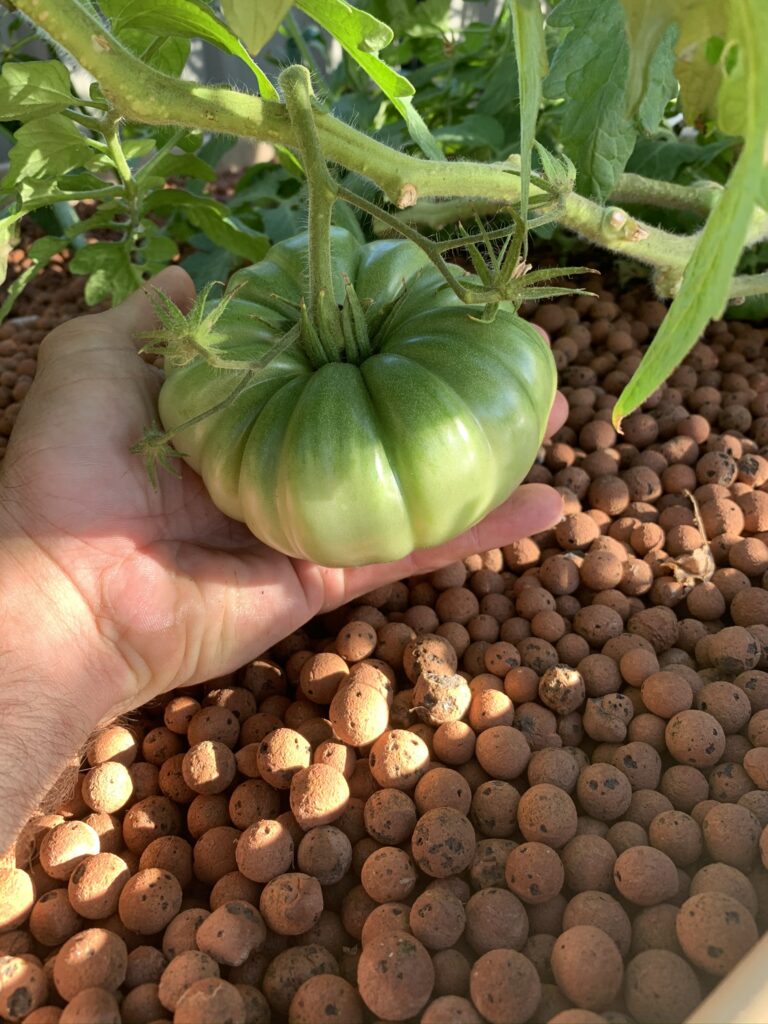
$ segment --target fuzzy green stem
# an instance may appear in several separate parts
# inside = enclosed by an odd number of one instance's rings
[[[193,129],[210,130],[292,146],[298,142],[283,105],[221,87],[213,87],[175,79],[143,63],[112,36],[83,0],[15,0],[16,7],[46,32],[96,78],[115,110],[128,120],[148,124],[174,124]],[[370,179],[399,207],[411,206],[421,198],[450,197],[457,200],[483,197],[483,201],[511,205],[520,200],[520,181],[510,165],[454,161],[433,162],[398,152],[321,111],[315,111],[315,125],[326,159]],[[606,221],[604,207],[573,192],[564,197],[559,224],[591,242],[662,271],[670,279],[681,279],[696,243],[696,236],[681,237],[635,220],[635,231],[617,231]],[[762,237],[762,229],[750,228],[749,238]],[[530,200],[543,193],[532,182]],[[755,215],[761,223],[767,216],[761,209]]]
[[[291,123],[298,137],[298,146],[307,178],[308,198],[309,270],[309,313],[320,333],[324,345],[340,360],[343,346],[343,336],[334,297],[333,267],[330,243],[333,205],[337,197],[337,189],[329,173],[317,135],[311,101],[312,91],[309,71],[301,65],[292,65],[281,73],[278,82],[284,96]]]

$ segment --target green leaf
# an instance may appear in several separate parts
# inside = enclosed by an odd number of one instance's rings
[[[233,32],[200,0],[162,0],[162,4],[154,0],[118,0],[123,6],[112,25],[118,35],[128,30],[140,30],[154,34],[188,38],[199,38],[244,61],[256,76],[262,97],[274,101],[278,100],[277,92],[262,71],[253,61],[245,47]]]
[[[559,110],[561,121],[561,141],[564,149],[578,169],[577,188],[583,193],[604,201],[612,190],[632,151],[636,134],[634,125],[626,113],[626,88],[628,77],[629,55],[623,10],[618,0],[562,0],[548,17],[549,27],[570,30],[553,55],[550,72],[544,84],[544,94],[553,99],[565,98]]]
[[[204,160],[193,154],[177,154],[167,153],[154,164],[151,170],[151,175],[166,179],[173,177],[185,177],[198,179],[209,182],[216,181],[217,175],[214,169]]]
[[[116,242],[95,242],[80,249],[68,264],[71,273],[89,275],[85,288],[85,298],[88,305],[93,305],[110,298],[115,306],[137,289],[141,282],[141,269],[131,262],[125,244]]]
[[[0,189],[12,188],[23,179],[53,178],[74,168],[88,164],[94,156],[94,152],[72,121],[62,114],[57,113],[38,118],[21,126],[15,133],[15,144],[10,152],[10,169],[0,185]]]
[[[273,37],[292,5],[292,0],[273,0],[269,3],[257,2],[250,0],[221,0],[222,12],[227,23],[233,31],[243,42],[251,54],[257,54],[268,41]]]
[[[678,293],[638,370],[620,396],[613,414],[615,424],[639,406],[658,388],[694,345],[711,319],[721,316],[727,304],[731,278],[738,264],[755,204],[764,189],[764,154],[768,130],[768,66],[763,53],[764,40],[768,37],[768,7],[763,0],[729,0],[728,42],[739,44],[739,58],[730,79],[723,84],[725,105],[733,101],[729,91],[739,89],[745,143],[720,199],[706,222],[687,267]]]
[[[515,51],[518,73],[521,118],[520,123],[521,190],[520,215],[525,224],[527,220],[532,152],[542,95],[542,82],[548,71],[547,54],[544,33],[544,21],[539,0],[514,0],[512,7]]]
[[[112,31],[129,50],[140,56],[145,52],[148,46],[157,40],[158,34],[131,28],[125,29],[120,26],[120,16],[124,9],[132,4],[133,0],[99,0],[100,7],[112,23]],[[168,34],[159,47],[150,58],[148,62],[151,66],[174,77],[180,75],[188,59],[190,47],[188,39]]]
[[[392,41],[393,33],[389,27],[368,13],[352,6],[344,0],[298,0],[296,5],[331,34],[378,86],[405,120],[410,136],[430,159],[441,160],[443,156],[441,149],[413,104],[412,99],[415,90],[410,82],[378,57],[378,53]]]
[[[677,55],[675,71],[680,87],[680,99],[686,121],[692,125],[700,119],[711,119],[715,116],[716,102],[721,80],[719,59],[722,46],[712,46],[724,39],[727,31],[729,4],[714,0],[679,0],[675,6],[679,28],[679,34],[676,47]],[[663,9],[668,10],[667,0],[657,0],[657,4]]]
[[[0,120],[6,121],[17,120],[24,121],[60,112],[68,107],[74,100],[71,90],[69,73],[64,65],[57,60],[8,63],[2,67],[0,82]]]
[[[0,308],[0,324],[7,317],[20,294],[36,274],[40,267],[48,263],[51,257],[65,246],[66,240],[50,236],[43,236],[30,245],[27,250],[27,255],[32,261],[31,265],[22,271],[10,285]],[[0,250],[3,245],[3,227],[0,221]],[[4,265],[0,268],[4,279],[6,269]],[[0,264],[4,254],[0,251]]]
[[[650,59],[645,87],[645,92],[636,110],[636,116],[641,128],[649,134],[658,129],[668,103],[675,94],[677,86],[674,72],[675,58],[674,47],[678,32],[677,25],[669,25]],[[634,53],[634,48],[631,43],[629,52]]]

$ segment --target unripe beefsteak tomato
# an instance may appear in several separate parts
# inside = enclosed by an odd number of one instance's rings
[[[463,305],[417,245],[405,240],[381,240],[363,245],[345,230],[332,229],[332,250],[337,303],[343,303],[346,275],[366,309],[373,353],[356,365],[346,361],[328,362],[315,370],[298,341],[276,357],[228,407],[177,433],[173,443],[202,478],[214,503],[229,516],[245,523],[258,538],[281,552],[329,566],[350,566],[397,559],[417,548],[435,546],[470,527],[509,496],[528,471],[541,444],[557,381],[551,350],[537,331],[511,311],[500,309],[493,322],[478,321],[482,308]],[[226,291],[237,290],[217,324],[218,350],[233,360],[261,360],[291,326],[291,303],[298,305],[306,289],[306,234],[275,244],[262,262],[233,274]],[[169,431],[225,400],[242,375],[196,358],[183,367],[170,367],[158,401],[163,425]]]

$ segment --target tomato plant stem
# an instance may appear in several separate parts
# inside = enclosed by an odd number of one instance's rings
[[[312,91],[309,71],[301,65],[293,65],[281,73],[279,81],[291,122],[298,139],[298,145],[307,179],[308,197],[309,261],[309,314],[318,329],[323,344],[335,359],[340,359],[344,341],[334,294],[333,268],[330,243],[332,209],[337,196],[337,188],[329,173],[317,135],[311,101]]]
[[[229,89],[179,80],[151,67],[124,47],[83,0],[15,0],[15,7],[47,33],[97,79],[113,109],[129,120],[251,137],[281,145],[298,146],[297,135],[283,105]],[[520,198],[519,158],[491,165],[469,161],[428,161],[393,149],[320,110],[314,110],[314,124],[326,158],[373,181],[391,202],[403,209],[423,199],[449,198],[454,202],[470,202],[482,213],[482,206],[514,205]],[[698,235],[678,236],[630,217],[618,207],[607,208],[572,191],[564,195],[558,221],[563,227],[604,248],[653,267],[666,294],[672,294],[678,286],[698,240]],[[658,203],[683,200],[680,193],[660,195],[657,184],[634,175],[620,182],[616,200]],[[753,214],[747,236],[747,245],[768,236],[768,214],[758,207]],[[704,198],[695,186],[686,189],[684,207],[689,208]],[[532,180],[528,198],[532,202],[546,193]]]

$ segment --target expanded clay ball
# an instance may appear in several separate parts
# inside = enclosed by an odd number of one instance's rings
[[[685,1020],[701,1002],[702,993],[696,974],[688,963],[681,957],[667,950],[657,949],[644,951],[636,956],[626,965],[624,991],[627,1009],[634,1019],[652,1024],[665,1024],[670,1020]]]
[[[309,743],[297,730],[281,727],[268,734],[260,743],[257,758],[258,771],[262,779],[274,788],[280,790],[288,790],[294,775],[303,768],[309,767],[312,760],[312,751]]]
[[[389,722],[389,707],[386,697],[376,689],[363,683],[349,681],[340,687],[330,704],[329,717],[336,737],[341,741],[353,747],[365,746],[380,737],[386,729]]]
[[[484,730],[477,736],[475,746],[475,755],[480,765],[492,778],[509,781],[519,778],[525,770],[531,758],[531,748],[522,729],[507,725],[499,725]]]
[[[599,835],[589,834],[577,834],[561,851],[562,862],[565,873],[566,886],[574,893],[589,891],[609,891],[612,887],[616,852],[608,840]]]
[[[673,810],[664,812],[655,817],[650,824],[648,833],[651,845],[667,854],[678,867],[688,867],[700,859],[703,848],[702,830],[694,818],[682,811]]]
[[[59,946],[84,927],[84,919],[72,908],[66,888],[56,888],[42,894],[32,908],[28,923],[29,931],[35,940],[45,946]]]
[[[127,966],[127,951],[124,941],[114,933],[103,928],[92,928],[78,933],[65,942],[56,955],[53,966],[53,979],[56,989],[64,1000],[69,1002],[83,989],[97,987],[115,991],[124,983]]]
[[[508,856],[505,867],[505,877],[508,888],[525,903],[535,904],[550,900],[561,891],[565,878],[563,864],[559,855],[549,846],[536,842],[526,842],[516,847]]]
[[[190,695],[182,695],[171,698],[165,706],[163,713],[164,726],[172,732],[182,735],[186,734],[190,721],[200,709],[200,703]]]
[[[139,868],[160,868],[171,872],[178,880],[183,890],[193,880],[193,856],[191,844],[186,840],[178,836],[165,836],[152,841],[142,853],[139,859]]]
[[[471,864],[475,854],[476,840],[474,828],[468,819],[453,808],[436,808],[421,816],[414,827],[411,842],[411,848],[414,860],[419,869],[432,878],[442,878],[459,874]]]
[[[161,1019],[165,1017],[164,1008],[158,998],[158,985],[154,983],[146,983],[134,988],[125,995],[120,1004],[120,1017],[123,1024],[143,1024],[147,1021]]]
[[[644,704],[648,711],[665,719],[669,719],[681,712],[686,711],[692,707],[694,695],[690,684],[684,677],[680,676],[673,671],[662,671],[652,673],[641,684],[641,694]]]
[[[203,740],[193,746],[183,755],[182,768],[183,779],[187,786],[196,793],[205,794],[216,794],[224,792],[234,779],[237,768],[234,754],[227,744],[212,740]]]
[[[374,779],[380,786],[406,790],[414,789],[420,778],[430,768],[430,752],[424,740],[408,730],[393,729],[386,732],[375,741],[369,755],[369,766]]]
[[[469,813],[472,797],[472,791],[469,784],[458,771],[440,766],[429,770],[418,782],[413,796],[419,816],[436,807],[451,807],[465,815]]]
[[[471,896],[465,907],[466,919],[466,928],[464,937],[476,954],[480,955],[492,949],[499,948],[522,950],[529,935],[529,922],[525,906],[514,893],[505,888],[491,885],[481,888]]]
[[[735,867],[745,872],[749,872],[759,853],[759,842],[762,828],[758,819],[749,809],[738,804],[719,803],[707,812],[702,823],[702,832],[707,851],[712,859]]]
[[[190,949],[173,957],[163,971],[158,983],[158,996],[161,1003],[167,1010],[174,1011],[180,998],[195,982],[208,978],[220,978],[219,964],[208,955],[196,949]]]
[[[106,761],[88,770],[82,781],[81,792],[85,802],[93,811],[111,813],[118,811],[127,804],[133,794],[133,782],[127,766],[115,761]]]
[[[556,982],[565,996],[578,1006],[588,1010],[599,1011],[608,1008],[621,990],[623,978],[623,964],[621,954],[613,941],[602,929],[589,925],[577,925],[566,930],[557,938],[552,954],[551,965]]]
[[[614,882],[620,894],[631,903],[642,907],[646,907],[672,900],[678,892],[679,880],[676,866],[668,855],[650,846],[636,846],[626,850],[617,857],[614,867]]]
[[[403,1021],[415,1016],[426,1006],[433,989],[435,973],[429,953],[418,939],[406,932],[394,931],[387,935],[381,935],[374,939],[363,948],[357,967],[357,980],[359,992],[367,1008],[378,1017],[387,1021]]]
[[[744,905],[753,917],[757,916],[759,907],[757,894],[753,885],[749,878],[737,868],[721,863],[711,863],[701,867],[691,879],[690,897],[705,892],[719,892],[732,897]]]
[[[470,1001],[462,996],[452,995],[438,997],[432,1001],[422,1015],[420,1024],[444,1024],[447,1020],[453,1024],[482,1024],[482,1020]]]
[[[690,897],[680,908],[676,921],[677,936],[684,953],[694,966],[716,977],[723,977],[730,971],[757,941],[758,933],[754,918],[740,902],[732,897],[720,892],[704,892]]]
[[[560,664],[546,670],[539,680],[538,689],[539,699],[549,708],[560,715],[565,715],[578,710],[584,702],[586,694],[584,680],[578,671],[566,665]]]
[[[193,849],[193,871],[196,879],[203,883],[213,885],[225,875],[237,869],[236,854],[236,846],[241,834],[238,829],[227,826],[217,826],[204,833],[196,842]]]
[[[85,857],[100,853],[99,837],[95,830],[81,821],[73,820],[64,822],[56,826],[45,835],[40,846],[40,863],[46,873],[52,878],[66,882]]]
[[[29,874],[20,868],[9,867],[0,869],[0,934],[7,932],[22,925],[29,915],[35,901],[35,889]]]
[[[627,913],[617,899],[606,892],[587,891],[576,894],[572,897],[565,908],[562,918],[562,929],[566,930],[579,925],[590,925],[601,929],[614,941],[622,956],[626,956],[629,951],[632,938],[632,924]]]
[[[339,656],[349,662],[356,662],[368,657],[374,653],[378,640],[375,628],[367,622],[360,620],[352,620],[341,629],[336,638],[335,647]]]
[[[474,731],[466,722],[459,721],[445,723],[437,728],[432,739],[434,756],[446,765],[459,765],[467,763],[474,755],[476,738]]]
[[[91,1024],[96,1021],[100,1024],[120,1024],[121,1020],[120,1008],[115,997],[112,993],[100,988],[88,988],[78,993],[67,1005],[62,1011],[59,1020],[61,1024]]]
[[[238,966],[244,962],[252,952],[261,949],[266,939],[266,927],[259,913],[254,906],[243,900],[232,900],[214,910],[201,924],[197,930],[195,940],[198,948],[218,962],[230,966]]]
[[[413,706],[418,716],[424,721],[436,727],[448,722],[458,721],[464,717],[472,700],[472,693],[467,682],[461,675],[440,673],[427,670],[419,675],[413,690]]]
[[[472,968],[470,978],[470,991],[472,1003],[484,1019],[493,1024],[522,1024],[531,1019],[541,999],[542,987],[534,965],[521,953],[512,949],[494,949],[479,957]]]
[[[418,813],[414,802],[408,794],[399,789],[385,788],[376,791],[366,800],[364,808],[364,822],[366,830],[371,837],[384,845],[398,845],[406,841],[411,836],[418,817]]]
[[[120,895],[131,874],[129,867],[124,859],[112,853],[100,853],[83,859],[70,877],[68,887],[68,896],[72,909],[82,917],[91,920],[105,919],[117,911]]]
[[[173,1018],[174,1024],[209,1024],[213,1020],[223,1024],[246,1024],[245,1004],[236,986],[219,978],[206,978],[195,982],[181,995],[176,1005]]]
[[[409,920],[410,930],[430,951],[446,949],[455,945],[461,937],[466,923],[465,907],[460,898],[452,893],[436,888],[428,888],[415,899],[410,909]]]
[[[245,877],[255,882],[265,883],[288,871],[293,864],[294,848],[294,840],[285,825],[276,820],[262,819],[247,828],[238,838],[235,853],[237,867]]]
[[[586,767],[580,772],[576,788],[576,795],[581,806],[586,814],[600,821],[611,822],[621,817],[629,807],[632,797],[632,787],[626,775],[612,764],[596,763]]]
[[[343,774],[331,766],[324,764],[313,764],[296,772],[291,781],[290,788],[290,808],[300,827],[305,830],[334,822],[342,815],[348,803],[350,795],[349,786]]]
[[[347,835],[335,826],[321,826],[308,831],[300,841],[297,851],[297,865],[300,871],[316,878],[322,886],[330,886],[340,881],[348,871],[352,861],[352,845]]]
[[[346,980],[333,974],[322,974],[309,978],[303,982],[293,996],[288,1011],[288,1024],[364,1024],[365,1016],[365,1008],[359,995],[353,986]]]
[[[425,633],[409,642],[403,650],[402,665],[406,675],[412,684],[416,683],[420,675],[426,671],[434,672],[438,674],[451,675],[456,672],[458,661],[456,652],[448,639],[433,633]]]
[[[665,739],[669,753],[681,764],[691,765],[698,768],[707,768],[715,765],[721,758],[725,749],[725,734],[719,722],[711,715],[704,711],[688,710],[676,714],[669,720],[665,732]]]
[[[490,837],[507,838],[513,835],[517,826],[517,810],[520,799],[519,791],[510,783],[500,780],[491,780],[476,787],[471,804],[471,817],[477,829],[482,835]]]
[[[44,1004],[48,995],[48,979],[43,968],[32,958],[28,959],[10,956],[0,956],[0,1017],[12,1021],[19,1021],[40,1006]]]
[[[337,654],[328,651],[315,654],[308,658],[302,666],[299,676],[299,685],[302,693],[310,700],[320,704],[329,704],[341,685],[349,677],[349,667],[346,661]]]
[[[575,804],[567,793],[555,786],[547,783],[532,786],[522,795],[518,808],[518,823],[523,836],[530,842],[539,842],[556,849],[565,845],[576,833],[578,816]]]
[[[371,853],[363,863],[360,879],[365,891],[378,903],[406,900],[416,885],[417,877],[413,862],[406,852],[396,847],[384,846]]]
[[[135,948],[128,954],[126,974],[124,985],[128,991],[140,985],[151,983],[158,984],[163,971],[167,965],[167,961],[161,950],[149,945],[143,945]]]
[[[138,871],[126,882],[120,893],[118,907],[120,919],[125,926],[132,931],[144,935],[155,934],[165,928],[181,909],[182,891],[178,879],[169,872],[158,868],[149,868]]]
[[[300,872],[282,874],[268,882],[261,894],[259,902],[259,910],[268,927],[279,935],[300,935],[309,930],[319,919],[323,909],[323,893],[319,882],[315,878]]]
[[[133,732],[124,726],[112,725],[100,732],[90,741],[86,754],[88,762],[91,766],[108,761],[116,761],[128,767],[133,764],[138,754],[138,742]]]

